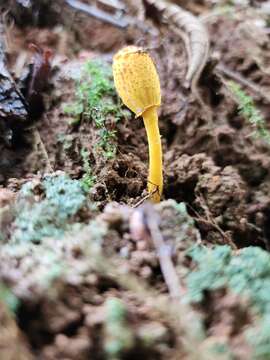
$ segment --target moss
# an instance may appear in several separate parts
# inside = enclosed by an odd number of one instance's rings
[[[54,237],[59,238],[63,236],[66,230],[70,228],[74,217],[82,207],[86,205],[86,195],[79,181],[70,179],[67,175],[59,175],[61,176],[48,177],[42,182],[42,186],[44,193],[44,199],[39,202],[36,202],[32,192],[32,188],[33,184],[31,182],[24,185],[20,193],[19,200],[17,204],[17,214],[13,225],[14,229],[12,240],[16,242],[23,242],[27,241],[34,242],[39,242],[45,237]]]
[[[194,271],[190,272],[186,279],[188,290],[188,300],[195,303],[203,300],[205,292],[225,287],[236,293],[249,299],[254,313],[258,314],[259,321],[253,329],[249,330],[247,334],[250,342],[254,347],[255,359],[270,359],[270,338],[269,334],[270,326],[270,254],[258,247],[251,247],[245,248],[235,254],[229,246],[217,246],[211,249],[200,246],[196,246],[188,252],[197,265],[197,267]]]
[[[253,100],[250,96],[245,93],[237,83],[230,81],[228,84],[229,88],[235,97],[238,103],[238,107],[240,114],[242,114],[254,128],[254,133],[255,137],[263,139],[266,143],[270,144],[270,133],[267,128],[265,121],[260,111],[256,108]]]
[[[74,102],[65,107],[65,112],[73,116],[76,123],[80,122],[82,120],[94,123],[97,130],[98,138],[96,146],[97,149],[101,149],[105,157],[110,159],[114,157],[116,152],[116,145],[115,140],[116,136],[116,132],[113,128],[115,123],[125,116],[122,107],[117,98],[114,86],[111,67],[105,62],[96,60],[92,60],[85,63],[82,70],[80,79],[77,81]],[[110,119],[110,123],[108,127],[107,120]]]
[[[90,164],[89,158],[90,154],[88,150],[84,148],[81,150],[81,154],[83,165],[83,170],[84,172],[81,182],[83,188],[87,193],[93,187],[96,181],[96,177],[92,174],[92,170]]]

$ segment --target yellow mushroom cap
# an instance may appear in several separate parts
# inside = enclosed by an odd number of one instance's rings
[[[113,73],[115,85],[118,93],[125,105],[136,114],[136,117],[140,116],[148,109],[154,106],[160,106],[161,98],[159,78],[153,61],[148,53],[141,48],[134,46],[129,46],[122,49],[114,56],[113,65]]]

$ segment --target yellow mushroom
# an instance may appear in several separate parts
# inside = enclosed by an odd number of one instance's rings
[[[114,80],[117,91],[123,102],[128,108],[136,114],[136,118],[142,115],[144,123],[146,129],[149,147],[149,164],[148,191],[153,202],[159,202],[162,194],[163,188],[162,161],[162,152],[160,135],[159,131],[157,110],[161,103],[161,99],[159,78],[154,64],[149,54],[141,48],[134,46],[128,46],[119,51],[114,57],[113,66],[113,70]]]

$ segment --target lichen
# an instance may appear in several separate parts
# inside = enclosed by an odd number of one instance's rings
[[[19,195],[19,199],[16,210],[16,217],[13,225],[14,229],[11,240],[15,242],[39,242],[46,237],[50,237],[61,238],[67,230],[71,228],[72,220],[81,208],[86,205],[86,195],[81,184],[78,180],[72,180],[66,175],[53,176],[46,177],[42,183],[42,188],[44,192],[44,198],[40,202],[36,201],[32,191],[32,186],[31,182],[24,185]]]
[[[257,325],[250,329],[246,331],[247,338],[249,342],[254,350],[253,355],[253,359],[256,360],[268,360],[270,357],[270,314],[264,316],[261,320],[262,321],[258,321]]]
[[[58,281],[62,282],[83,281],[84,274],[95,268],[96,260],[95,256],[101,251],[102,241],[107,232],[106,226],[96,220],[92,220],[87,224],[79,224],[75,223],[73,228],[64,235],[60,242],[58,237],[43,238],[42,241],[37,244],[30,241],[9,242],[0,247],[0,282],[3,277],[5,283],[12,284],[11,289],[19,299],[29,298],[34,299],[44,295],[49,296],[55,296],[61,288],[54,283]],[[14,283],[14,272],[19,279]],[[80,256],[76,256],[77,252]]]
[[[135,337],[132,331],[128,325],[127,318],[127,309],[124,303],[120,299],[114,298],[108,298],[105,304],[106,313],[105,326],[106,337],[105,342],[105,350],[107,354],[107,359],[119,359],[119,357],[129,350],[134,346]]]
[[[247,330],[247,338],[254,350],[254,359],[258,359],[262,360],[270,358],[270,338],[269,334],[270,326],[270,254],[258,247],[251,247],[245,248],[235,254],[229,246],[217,246],[211,249],[200,246],[196,246],[188,252],[197,266],[195,270],[191,271],[186,278],[188,292],[187,299],[191,302],[195,303],[200,302],[204,299],[205,292],[226,287],[235,293],[248,299],[251,305],[251,309],[258,319],[253,328]]]
[[[18,299],[8,287],[4,284],[0,282],[0,301],[4,303],[11,312],[16,312],[17,309],[19,304],[19,300]]]

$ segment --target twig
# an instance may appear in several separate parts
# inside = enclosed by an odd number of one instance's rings
[[[132,208],[136,208],[142,204],[143,202],[149,198],[153,197],[151,196],[157,193],[160,195],[159,192],[159,186],[156,184],[155,184],[148,179],[147,182],[147,183],[151,183],[149,184],[153,185],[157,187],[141,199],[134,205],[133,204]],[[142,177],[140,178],[144,180],[144,178]]]
[[[154,192],[150,192],[152,193],[149,193],[141,199],[134,205],[133,204],[132,208],[136,208],[140,206],[141,204],[145,202],[145,200],[149,199],[154,193]],[[156,192],[157,190],[154,191]]]
[[[161,17],[184,42],[188,57],[188,67],[186,75],[185,84],[184,84],[186,88],[190,88],[193,95],[205,111],[209,122],[212,122],[212,112],[209,106],[203,101],[198,88],[198,84],[200,77],[209,57],[209,38],[207,30],[203,23],[195,16],[190,12],[185,10],[179,6],[160,0],[144,0],[148,5],[153,6],[159,11]]]
[[[126,18],[123,17],[120,19],[113,16],[93,6],[89,5],[88,5],[77,0],[65,0],[66,3],[70,6],[79,11],[81,11],[104,22],[112,25],[119,28],[123,29],[127,28],[129,24],[129,20],[125,17]]]
[[[220,227],[213,218],[208,209],[205,203],[205,200],[200,197],[200,202],[204,202],[201,205],[206,214],[207,219],[205,219],[202,217],[200,215],[195,209],[188,204],[188,205],[192,211],[196,214],[196,217],[193,217],[195,221],[201,222],[205,224],[209,225],[216,229],[224,238],[229,245],[235,250],[237,250],[237,248],[235,244],[233,242]]]
[[[225,65],[221,64],[217,64],[216,68],[219,73],[226,75],[225,76],[230,78],[247,87],[251,90],[256,94],[258,94],[263,98],[269,102],[270,102],[270,96],[265,92],[258,86],[256,84],[245,78],[240,74],[232,70],[228,69]]]
[[[235,244],[232,241],[218,225],[214,222],[209,220],[203,219],[203,218],[199,216],[200,217],[194,217],[192,218],[198,222],[201,222],[207,225],[209,225],[216,229],[226,240],[229,245],[235,250],[237,250],[237,248]]]
[[[161,269],[171,297],[174,300],[180,300],[185,293],[185,289],[180,285],[179,279],[172,261],[171,254],[171,247],[165,243],[158,224],[159,220],[158,215],[151,204],[144,204],[143,210],[146,216],[146,222],[148,226],[152,240],[156,249],[159,258]]]

